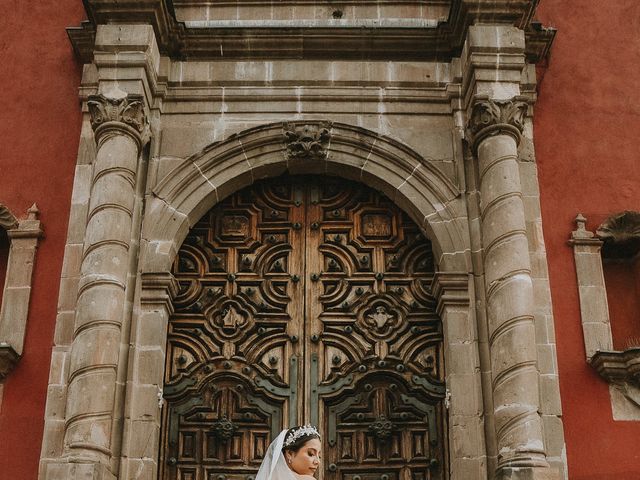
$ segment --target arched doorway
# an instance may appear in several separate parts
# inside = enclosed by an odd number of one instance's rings
[[[173,273],[180,286],[169,325],[166,360],[160,479],[251,479],[273,435],[288,425],[307,422],[318,424],[323,433],[324,479],[369,480],[433,479],[446,477],[446,421],[444,413],[443,333],[431,291],[434,269],[430,243],[408,216],[381,194],[361,184],[330,177],[295,176],[260,182],[233,194],[210,210],[189,232],[174,263]]]

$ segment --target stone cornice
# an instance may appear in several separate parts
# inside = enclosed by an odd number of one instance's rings
[[[526,97],[516,97],[506,100],[499,100],[489,99],[485,97],[476,97],[471,108],[471,111],[467,128],[467,133],[474,150],[485,137],[500,134],[504,134],[512,136],[519,143],[524,126],[524,122],[528,108]]]
[[[126,1],[104,0],[83,0],[89,20],[78,27],[69,28],[68,33],[77,54],[85,64],[92,62],[96,25],[120,23],[152,25],[162,54],[174,58],[223,59],[350,59],[447,60],[460,55],[469,25],[481,23],[512,25],[526,31],[528,61],[537,62],[546,56],[555,35],[554,29],[546,29],[532,21],[539,0],[501,0],[489,1],[467,0],[451,0],[451,8],[448,20],[431,26],[416,26],[415,22],[400,22],[396,25],[350,26],[347,21],[330,22],[330,26],[305,22],[297,26],[285,27],[267,20],[251,22],[209,22],[199,29],[176,20],[171,0],[148,0]]]

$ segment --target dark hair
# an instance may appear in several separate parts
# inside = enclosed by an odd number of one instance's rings
[[[298,437],[294,442],[288,445],[282,447],[282,452],[289,451],[295,453],[297,453],[304,444],[310,440],[315,439],[320,439],[319,434],[313,433],[308,433]],[[285,443],[287,439],[291,435],[297,430],[305,427],[302,426],[298,426],[292,428],[288,430],[285,436]]]

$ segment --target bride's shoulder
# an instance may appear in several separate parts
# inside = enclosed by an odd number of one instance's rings
[[[314,477],[310,475],[306,475],[294,474],[297,480],[316,480],[315,477]]]

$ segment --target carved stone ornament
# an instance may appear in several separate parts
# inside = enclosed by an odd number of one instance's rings
[[[590,363],[597,372],[610,383],[617,384],[628,383],[640,388],[640,347],[636,347],[621,351],[599,351],[594,354]]]
[[[89,111],[91,115],[91,123],[92,127],[96,133],[99,128],[111,122],[122,123],[132,128],[140,135],[144,132],[146,125],[146,119],[144,110],[143,97],[140,95],[129,95],[114,97],[99,94],[89,96],[88,103]]]
[[[287,123],[284,124],[284,141],[286,149],[286,155],[288,159],[315,160],[323,160],[327,158],[327,150],[331,137],[331,122],[322,122],[318,124],[312,124],[298,125]]]
[[[18,222],[16,218],[6,206],[0,203],[0,227],[6,230],[12,229],[18,226]]]
[[[475,149],[483,139],[489,136],[500,134],[507,134],[513,136],[518,143],[523,129],[528,106],[527,102],[519,100],[522,97],[515,97],[509,100],[493,100],[486,98],[478,97],[473,105],[467,128],[467,134],[471,141]]]
[[[631,258],[640,251],[640,212],[630,211],[625,211],[611,216],[596,229],[596,234],[604,243],[602,249],[602,255],[607,258]]]

